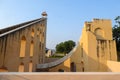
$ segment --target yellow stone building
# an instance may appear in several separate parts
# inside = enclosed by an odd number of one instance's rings
[[[117,61],[116,44],[112,37],[112,27],[111,20],[101,19],[93,19],[93,21],[91,22],[85,22],[82,32],[82,34],[78,43],[76,47],[66,56],[56,61],[50,63],[42,64],[38,64],[37,67],[40,70],[38,71],[42,71],[57,72],[59,71],[64,72],[62,71],[69,72],[109,72],[107,71],[119,72],[120,70],[120,69],[113,70],[116,68],[120,66],[120,63],[118,62]]]
[[[43,12],[42,15],[43,16],[42,18],[30,21],[20,24],[10,27],[0,30],[0,72],[37,72],[85,72],[120,72],[120,69],[118,68],[120,65],[119,61],[118,63],[117,61],[116,44],[116,43],[112,36],[112,27],[111,20],[103,19],[93,19],[93,21],[89,22],[85,22],[80,39],[74,49],[68,54],[64,57],[58,60],[52,62],[46,63],[44,62],[45,60],[46,37],[47,17],[47,16],[46,12]]]
[[[106,66],[108,60],[115,61],[117,61],[116,47],[115,40],[113,40],[112,35],[112,25],[110,20],[100,19],[93,19],[93,21],[91,22],[85,22],[84,27],[82,33],[81,40],[80,38],[81,54],[82,60],[84,64],[84,70],[87,71],[93,71],[97,72],[100,71],[107,71],[108,68],[107,64]]]
[[[38,19],[37,19],[23,23],[16,25],[3,29],[0,30],[0,72],[4,72],[8,71],[9,72],[35,72],[36,70],[36,65],[39,64],[44,63],[45,52],[46,42],[46,34],[47,18],[46,19],[47,15],[46,12],[43,12],[42,14],[42,18]]]

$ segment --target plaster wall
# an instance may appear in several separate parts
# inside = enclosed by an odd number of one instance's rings
[[[11,33],[4,36],[0,37],[0,65],[1,69],[4,65],[8,71],[9,72],[18,72],[18,69],[21,63],[24,64],[24,72],[28,72],[29,70],[29,63],[32,62],[33,66],[32,71],[36,71],[36,64],[41,63],[43,63],[44,58],[45,54],[44,53],[45,49],[46,29],[46,23],[44,20],[43,22],[39,22],[35,24],[33,24],[17,31],[15,31]],[[24,36],[26,39],[25,56],[26,57],[20,57],[20,53],[21,39]],[[30,56],[30,46],[32,40],[34,44],[33,51],[33,56]],[[34,36],[31,36],[32,30],[34,30]]]
[[[106,61],[110,60],[113,61],[117,61],[116,44],[114,39],[113,41],[112,34],[112,27],[111,22],[110,20],[102,19],[93,19],[93,21],[91,22],[85,22],[82,32],[82,34],[78,43],[77,48],[76,46],[74,51],[73,51],[71,56],[60,64],[57,65],[57,66],[50,68],[49,69],[50,72],[55,72],[59,70],[60,69],[61,69],[67,72],[70,72],[72,67],[71,68],[71,63],[74,63],[75,65],[74,69],[75,67],[76,72],[107,72],[109,67],[107,66],[108,62]],[[50,65],[52,65],[51,63]]]
[[[108,59],[107,64],[108,68],[108,72],[120,72],[120,67],[119,69],[120,65],[120,62],[114,61],[109,61]]]

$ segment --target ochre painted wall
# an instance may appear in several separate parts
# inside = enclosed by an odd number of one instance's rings
[[[24,66],[24,72],[29,72],[29,63],[32,62],[33,66],[32,71],[36,71],[36,64],[39,64],[44,62],[45,53],[46,37],[46,20],[42,20],[44,21],[41,21],[26,27],[17,31],[15,31],[2,37],[0,37],[0,68],[4,67],[3,66],[7,68],[8,72],[18,72],[19,66],[21,64],[25,65]],[[26,41],[25,51],[25,55],[24,57],[20,57],[20,52],[21,40],[23,36],[25,37]],[[34,56],[30,57],[30,48],[31,42],[32,40],[34,44],[33,49],[33,55]],[[31,35],[32,31],[33,29],[34,31],[34,36]]]
[[[116,44],[114,39],[113,41],[112,34],[112,29],[111,20],[101,19],[93,19],[93,21],[91,22],[85,22],[82,32],[82,36],[81,34],[79,42],[75,50],[71,56],[70,58],[69,56],[69,58],[59,65],[50,69],[51,72],[51,69],[54,73],[54,71],[58,71],[59,69],[63,69],[64,71],[68,71],[68,73],[71,69],[70,65],[73,61],[75,63],[76,67],[76,72],[106,72],[108,71],[108,67],[107,62],[109,60],[113,61],[117,61]],[[66,69],[66,65],[63,64],[67,64],[68,66]]]
[[[109,72],[120,72],[120,62],[114,61],[107,61],[108,71]]]

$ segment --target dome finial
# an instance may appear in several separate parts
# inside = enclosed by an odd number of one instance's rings
[[[44,12],[41,13],[43,14],[41,14],[43,18],[46,18],[47,16],[47,14],[45,10]]]

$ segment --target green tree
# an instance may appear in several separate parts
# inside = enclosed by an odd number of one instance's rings
[[[75,45],[75,42],[71,40],[67,41],[65,41],[64,44],[64,53],[68,53],[72,50]]]
[[[71,40],[67,40],[69,41],[62,42],[56,45],[56,52],[59,53],[68,53],[72,50],[75,45],[75,42]]]
[[[114,25],[113,30],[113,37],[116,41],[117,52],[119,53],[117,53],[118,57],[118,60],[120,60],[120,16],[117,16],[115,19],[116,24]]]
[[[62,42],[56,45],[56,52],[58,53],[60,53],[64,52],[64,43]]]

